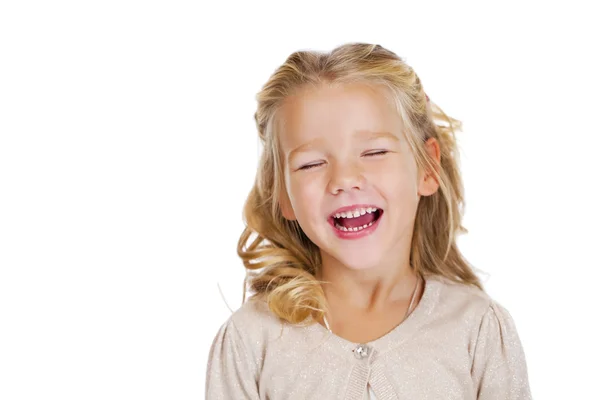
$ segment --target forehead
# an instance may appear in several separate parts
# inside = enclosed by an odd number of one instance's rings
[[[349,84],[337,86],[325,85],[316,88],[305,88],[285,99],[280,112],[281,124],[280,140],[283,148],[287,149],[318,138],[338,138],[354,135],[358,132],[391,132],[400,138],[401,126],[401,120],[387,91],[381,87],[370,86],[363,84]]]

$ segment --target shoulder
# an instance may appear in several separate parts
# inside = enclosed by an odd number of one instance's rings
[[[470,371],[474,385],[478,391],[480,398],[530,399],[527,365],[523,348],[513,319],[508,310],[486,292],[476,287],[452,281],[444,277],[434,276],[427,281],[430,286],[430,308],[434,318],[430,319],[430,326],[438,328],[435,338],[445,342],[444,350],[449,354],[453,348],[464,349],[464,346],[455,346],[457,340],[465,345],[470,362]]]
[[[272,338],[276,338],[282,331],[283,321],[270,310],[266,301],[252,298],[247,301],[230,315],[220,328],[220,332],[229,331],[229,340],[237,342],[237,345],[243,347],[256,359],[260,359],[263,354],[267,344]]]
[[[266,301],[261,299],[251,298],[244,303],[241,307],[234,312],[229,319],[239,329],[243,329],[244,332],[250,332],[266,330],[270,330],[275,327],[280,327],[282,322],[280,318],[275,315],[270,309]]]
[[[463,306],[468,305],[474,308],[484,309],[490,305],[493,300],[485,291],[471,285],[460,283],[439,275],[432,275],[427,277],[427,282],[435,293],[439,305],[444,305],[448,306],[454,304]]]
[[[485,335],[513,337],[517,336],[516,326],[510,313],[505,307],[483,290],[472,286],[456,282],[442,276],[430,276],[427,283],[431,285],[430,289],[432,293],[431,297],[435,299],[431,307],[436,316],[441,319],[451,320],[462,325],[478,337]]]
[[[473,286],[453,281],[448,278],[442,276],[434,275],[427,278],[427,284],[429,284],[432,295],[435,299],[434,309],[437,314],[446,315],[453,315],[460,318],[464,321],[469,321],[478,326],[485,318],[495,317],[503,320],[510,319],[510,315],[506,309],[494,299],[485,291]]]

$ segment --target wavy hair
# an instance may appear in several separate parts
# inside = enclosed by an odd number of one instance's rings
[[[386,88],[403,122],[408,143],[420,170],[424,168],[433,173],[439,183],[439,189],[433,195],[421,197],[417,208],[410,254],[410,265],[420,275],[440,275],[453,281],[483,289],[481,282],[456,245],[456,235],[469,232],[461,224],[464,209],[463,186],[458,164],[458,150],[454,132],[462,128],[461,122],[448,116],[425,94],[420,79],[411,67],[400,57],[379,45],[360,43],[347,43],[327,53],[312,51],[296,51],[272,75],[256,96],[258,105],[254,116],[260,140],[263,148],[254,184],[246,200],[243,212],[245,227],[238,243],[237,251],[246,269],[243,302],[249,285],[253,297],[266,300],[270,309],[279,317],[293,324],[303,324],[321,321],[328,308],[321,284],[315,277],[321,263],[319,248],[306,236],[297,222],[284,219],[279,202],[280,191],[285,189],[282,160],[278,137],[282,123],[277,113],[286,97],[307,86],[317,87],[325,83],[332,84],[362,83]],[[441,154],[440,164],[430,157],[424,146],[426,140],[433,137],[439,142]]]

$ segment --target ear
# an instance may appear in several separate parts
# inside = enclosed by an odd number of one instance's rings
[[[428,170],[423,171],[419,180],[419,187],[418,189],[419,195],[425,196],[429,196],[433,194],[437,191],[439,187],[439,183],[436,178],[432,171]],[[438,141],[434,138],[429,138],[425,144],[425,148],[429,155],[432,159],[435,164],[436,170],[439,174],[441,162],[441,153]]]
[[[279,197],[279,202],[280,208],[284,217],[285,218],[292,221],[296,219],[295,214],[288,195],[286,190],[284,189],[285,190],[281,190]]]

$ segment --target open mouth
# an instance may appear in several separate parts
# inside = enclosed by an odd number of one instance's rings
[[[356,232],[361,231],[370,227],[380,219],[383,213],[383,210],[373,207],[369,207],[336,214],[330,217],[330,223],[338,230],[344,232]]]

